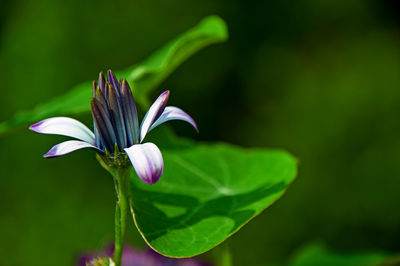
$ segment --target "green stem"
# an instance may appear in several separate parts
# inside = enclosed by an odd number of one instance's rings
[[[129,169],[119,169],[113,174],[117,196],[116,210],[115,215],[115,238],[114,257],[114,261],[116,266],[121,266],[121,262],[123,253],[124,243],[124,239],[126,228],[126,217],[128,213],[129,209]]]
[[[217,265],[220,266],[231,266],[233,265],[232,260],[232,255],[230,249],[230,245],[228,241],[227,241],[218,247],[217,258]]]

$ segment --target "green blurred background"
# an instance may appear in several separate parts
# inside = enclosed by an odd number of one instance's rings
[[[215,0],[191,1],[108,1],[0,0],[0,121],[8,119],[18,110],[32,107],[64,92],[80,82],[95,79],[101,70],[125,68],[142,59],[171,39],[194,25],[203,17],[210,14],[220,15],[228,24],[230,35],[229,42],[207,48],[191,58],[167,79],[153,96],[165,89],[171,89],[171,104],[180,106],[198,121],[200,132],[198,136],[187,126],[178,122],[172,124],[178,134],[201,140],[232,142],[246,147],[282,147],[294,154],[300,161],[299,177],[282,199],[229,239],[235,265],[261,265],[284,263],[301,246],[311,241],[322,241],[332,250],[349,252],[363,250],[398,252],[400,248],[400,117],[400,5],[398,1],[338,0],[265,1]],[[24,128],[0,136],[0,265],[72,265],[80,252],[99,250],[113,240],[114,196],[112,179],[97,163],[92,151],[84,150],[59,159],[45,160],[40,156],[64,137],[40,137]],[[130,223],[128,241],[139,248],[146,245]],[[90,124],[90,114],[77,116]]]

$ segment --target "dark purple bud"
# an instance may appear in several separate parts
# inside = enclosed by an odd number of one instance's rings
[[[99,77],[99,78],[98,82],[101,93],[103,93],[104,94],[106,86],[105,78],[102,72],[100,72]]]
[[[98,85],[96,81],[93,81],[93,96],[91,97],[95,97],[96,92],[97,88]]]
[[[120,90],[118,81],[116,77],[112,71],[110,70],[109,69],[107,73],[108,81],[111,85],[112,85],[116,92],[118,97],[120,97]]]
[[[91,104],[92,114],[94,122],[101,139],[106,148],[109,152],[113,152],[115,143],[117,143],[116,137],[110,115],[107,109],[103,107],[97,98],[91,98]]]
[[[125,116],[124,115],[127,134],[128,142],[128,146],[138,143],[139,139],[139,124],[138,120],[137,111],[132,93],[128,83],[125,79],[122,82],[121,88],[122,98],[121,96],[122,102],[122,104]]]
[[[115,132],[117,136],[117,141],[119,149],[121,150],[127,147],[127,140],[125,122],[124,118],[123,111],[120,101],[116,94],[116,92],[111,85],[109,85],[108,90],[108,94],[109,96],[108,101],[110,109],[110,112],[112,116],[115,123]]]
[[[97,146],[100,150],[104,151],[104,146],[96,126],[94,120],[93,122],[93,126],[95,137],[95,146]]]
[[[103,93],[101,92],[99,87],[97,87],[96,93],[94,98],[98,101],[99,101],[100,104],[104,106],[107,106],[107,102],[106,98],[105,98]]]

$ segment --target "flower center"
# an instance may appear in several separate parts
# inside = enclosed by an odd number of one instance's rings
[[[112,154],[107,152],[104,155],[98,154],[96,156],[102,166],[108,170],[113,169],[126,169],[131,167],[131,164],[129,159],[126,153],[115,150]]]

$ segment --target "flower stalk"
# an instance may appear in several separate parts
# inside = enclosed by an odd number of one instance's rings
[[[124,247],[124,241],[126,229],[126,219],[129,209],[130,194],[129,193],[129,178],[130,168],[124,168],[113,171],[113,176],[115,184],[116,194],[117,198],[115,214],[115,235],[114,262],[116,266],[120,266],[121,264]]]

